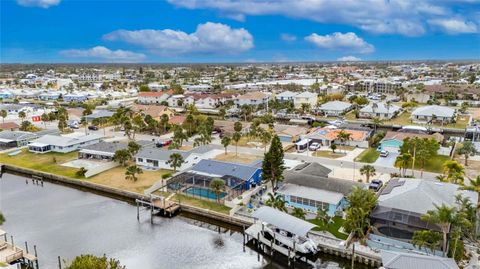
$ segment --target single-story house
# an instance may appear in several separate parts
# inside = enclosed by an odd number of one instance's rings
[[[48,101],[58,100],[61,94],[58,92],[44,92],[46,93],[42,93],[37,97],[41,100]]]
[[[338,138],[338,135],[342,130],[350,134],[350,140],[344,141],[345,145],[351,146],[355,147],[368,148],[368,141],[372,131],[363,130],[345,129],[341,129],[337,127],[333,126],[328,126],[326,127],[322,127],[314,128],[311,132],[304,136],[304,138],[310,139],[312,143],[315,142],[319,143],[323,146],[330,146],[332,143],[337,144],[341,144],[341,142]]]
[[[294,96],[294,107],[298,109],[304,104],[306,104],[311,108],[317,107],[316,106],[318,101],[318,97],[317,93],[305,91]]]
[[[154,119],[158,121],[160,121],[160,119],[162,115],[167,115],[169,119],[170,118],[174,115],[174,111],[166,106],[158,105],[147,105],[135,104],[137,105],[132,106],[132,110],[138,113],[140,113],[144,115],[149,115]]]
[[[1,123],[0,126],[0,130],[4,130],[17,131],[20,127],[17,123],[13,122],[4,122],[6,123]]]
[[[325,115],[328,116],[340,116],[349,111],[353,108],[352,104],[347,102],[339,101],[331,101],[321,105],[318,109],[320,111]]]
[[[408,178],[395,178],[390,180],[382,190],[378,198],[378,203],[376,207],[372,212],[370,216],[373,234],[390,239],[394,239],[403,242],[410,242],[414,232],[418,230],[432,230],[440,232],[440,226],[423,221],[421,217],[430,210],[435,210],[435,205],[445,205],[451,207],[458,207],[454,196],[459,195],[467,199],[475,206],[478,202],[478,193],[471,191],[461,190],[459,185],[431,180]]]
[[[19,104],[0,104],[0,110],[4,110],[7,111],[8,114],[17,114],[22,111],[27,112],[34,110],[31,107]]]
[[[96,119],[109,118],[113,116],[114,114],[114,112],[106,110],[96,110],[98,111],[94,111],[92,114],[84,116],[84,117],[87,122],[91,122]]]
[[[71,101],[81,102],[86,101],[88,99],[88,95],[87,94],[79,93],[70,93],[72,94],[67,94],[63,95],[63,100],[66,102],[73,102]]]
[[[449,269],[457,269],[459,268],[454,259],[452,258],[441,257],[429,255],[424,255],[411,253],[388,251],[383,250],[381,253],[382,264],[382,268],[387,269]]]
[[[101,142],[82,147],[79,151],[79,159],[86,159],[105,160],[109,161],[113,160],[113,155],[114,157],[116,151],[123,150],[128,148],[128,143],[122,142],[109,142],[101,141]],[[134,141],[142,147],[154,145],[154,142],[145,140],[138,141]]]
[[[411,115],[411,119],[415,122],[436,122],[449,123],[454,121],[455,119],[456,110],[448,107],[436,105],[426,106],[420,107],[414,110]]]
[[[326,210],[329,216],[333,216],[344,209],[347,204],[346,196],[352,191],[355,186],[366,187],[363,183],[333,178],[329,178],[330,169],[318,163],[303,163],[292,169],[284,172],[284,182],[276,192],[283,197],[288,207],[295,207],[300,208],[307,212],[315,214],[319,209]]]
[[[273,130],[275,134],[277,134],[281,142],[285,142],[290,143],[296,141],[302,136],[308,133],[308,129],[305,127],[293,125],[275,124],[274,125]],[[268,125],[265,124],[261,124],[260,127],[264,129],[269,129]]]
[[[280,93],[274,96],[278,102],[286,102],[290,101],[292,102],[294,101],[294,97],[299,93],[289,91],[285,91]]]
[[[228,135],[232,135],[235,132],[234,127],[235,122],[231,121],[221,120],[215,120],[214,123],[214,128],[217,129],[221,130],[221,132]],[[242,129],[241,133],[247,133],[250,127],[250,123],[248,122],[241,122],[242,124]]]
[[[39,138],[29,142],[28,146],[30,152],[37,153],[45,153],[53,151],[53,152],[66,153],[72,152],[79,149],[81,147],[90,145],[95,144],[101,141],[102,136],[94,134],[90,134],[77,137],[66,136],[56,135],[45,135]]]
[[[6,149],[25,146],[29,143],[28,142],[33,140],[39,137],[40,136],[36,133],[20,131],[4,131],[0,132],[0,149]]]
[[[173,153],[177,153],[181,155],[184,161],[182,165],[176,169],[180,170],[184,170],[189,168],[196,164],[201,160],[215,157],[219,152],[209,145],[201,146],[188,151],[182,150],[168,150],[170,149],[157,148],[153,146],[147,146],[141,149],[135,156],[136,164],[143,167],[156,170],[161,169],[172,169],[172,167],[167,163]]]
[[[431,135],[427,134],[412,133],[402,132],[388,131],[385,135],[385,137],[381,140],[380,144],[377,149],[379,151],[385,150],[391,152],[398,152],[403,144],[403,141],[408,137],[414,137],[425,138],[429,139],[433,138],[440,143],[444,140],[444,136],[439,133],[435,133]]]
[[[388,105],[382,102],[378,103],[372,102],[371,103],[359,110],[359,117],[364,118],[371,118],[390,119],[396,116],[401,110],[402,109],[398,106],[394,105]]]
[[[170,118],[168,123],[172,125],[182,125],[186,119],[186,117],[182,115],[177,115],[170,117]]]

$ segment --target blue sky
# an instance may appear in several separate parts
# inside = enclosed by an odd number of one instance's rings
[[[2,63],[67,62],[260,62],[358,60],[480,59],[480,1],[476,0],[281,0],[146,0],[142,1],[124,0],[117,1],[109,0],[1,0],[0,5],[1,18],[0,53]]]

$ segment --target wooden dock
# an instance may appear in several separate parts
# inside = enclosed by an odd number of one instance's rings
[[[0,263],[12,264],[17,263],[28,265],[32,268],[38,268],[38,260],[36,252],[36,246],[34,246],[34,253],[36,254],[29,253],[28,249],[28,245],[25,241],[25,250],[15,245],[13,241],[13,237],[11,237],[11,242],[8,242],[7,238],[7,234],[4,230],[0,230]]]
[[[172,197],[167,198],[153,195],[150,195],[150,200],[146,200],[136,199],[135,201],[137,205],[137,220],[141,219],[140,218],[140,206],[150,209],[151,220],[153,223],[153,216],[159,214],[163,216],[170,217],[174,216],[177,212],[181,209],[179,204],[168,199]]]

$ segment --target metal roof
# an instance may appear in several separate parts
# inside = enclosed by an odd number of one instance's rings
[[[351,107],[353,105],[350,103],[339,101],[331,101],[326,103],[325,103],[318,108],[321,110],[329,110],[338,111],[342,111]]]
[[[286,195],[295,196],[326,203],[336,205],[343,199],[344,195],[340,193],[328,191],[320,189],[302,186],[299,185],[286,183],[276,192]]]
[[[228,175],[236,177],[241,179],[246,180],[250,179],[256,171],[260,169],[260,168],[250,165],[217,161],[215,160],[202,160],[199,162],[190,169],[191,172],[198,172],[206,174],[221,176]]]
[[[430,105],[432,106],[426,106],[420,107],[416,109],[412,112],[412,116],[426,116],[430,117],[433,115],[435,115],[439,117],[452,117],[455,113],[455,109],[449,108],[449,107],[434,105]]]
[[[295,217],[289,214],[280,211],[270,207],[264,206],[259,208],[252,214],[254,218],[258,219],[262,221],[270,224],[299,236],[305,236],[310,230],[316,226],[313,224]]]
[[[459,267],[452,258],[447,258],[435,256],[431,256],[416,254],[399,252],[387,251],[382,251],[381,255],[383,267],[387,269],[406,269],[404,268],[413,269],[458,269]]]

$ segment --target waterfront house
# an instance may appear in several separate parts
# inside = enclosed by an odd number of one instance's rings
[[[320,209],[325,210],[330,217],[343,211],[347,204],[346,196],[352,191],[355,186],[365,187],[364,184],[352,181],[333,178],[329,177],[331,170],[323,165],[316,163],[303,163],[290,170],[284,171],[284,182],[276,192],[281,195],[286,202],[288,207],[296,208],[300,208],[307,212],[314,214]]]
[[[455,200],[455,195],[460,195],[464,198],[468,199],[475,206],[478,202],[478,193],[471,191],[461,190],[459,185],[448,183],[422,179],[406,178],[396,178],[390,180],[382,190],[378,198],[378,204],[371,214],[370,219],[372,227],[372,232],[376,237],[377,244],[381,244],[385,237],[390,245],[392,241],[400,241],[397,245],[406,245],[402,243],[410,243],[414,232],[420,230],[432,230],[441,232],[440,226],[425,222],[420,218],[430,210],[435,210],[436,205],[445,205],[451,207],[457,207]]]
[[[168,162],[172,154],[177,153],[181,155],[184,161],[181,166],[176,169],[180,170],[184,170],[189,168],[196,164],[203,159],[213,158],[220,153],[220,150],[215,150],[211,145],[206,145],[204,146],[200,146],[188,151],[182,150],[171,150],[162,148],[158,148],[151,146],[147,146],[141,149],[135,156],[136,164],[145,168],[155,170],[161,169],[165,169],[170,170],[172,168]]]
[[[309,106],[309,108],[313,108],[316,107],[317,103],[318,96],[317,93],[316,93],[305,91],[294,96],[294,107],[297,109],[301,108],[303,104],[305,104]]]
[[[0,149],[6,149],[25,146],[27,145],[29,141],[31,141],[39,137],[38,133],[27,132],[21,131],[1,131],[0,134]]]
[[[351,103],[339,101],[331,101],[321,105],[318,109],[320,111],[326,116],[340,116],[351,110],[353,106],[352,105]]]
[[[109,142],[101,141],[101,142],[81,147],[79,151],[79,159],[91,159],[108,161],[112,161],[116,151],[123,150],[128,148],[128,143],[124,142]],[[155,143],[151,141],[142,140],[138,141],[134,141],[142,147],[151,146]]]
[[[382,268],[387,269],[401,269],[405,268],[412,269],[457,269],[459,268],[454,259],[452,258],[441,257],[429,255],[424,255],[413,253],[397,252],[391,251],[387,251],[383,250],[381,253],[382,264]]]
[[[401,110],[402,109],[398,106],[390,104],[387,104],[383,102],[378,103],[374,102],[371,102],[371,103],[359,110],[359,117],[362,118],[373,118],[386,119],[390,119],[396,116]]]
[[[102,136],[94,134],[89,134],[76,137],[72,136],[50,135],[45,135],[34,140],[29,142],[28,147],[30,152],[37,153],[45,153],[50,152],[67,153],[72,152],[78,150],[80,147],[95,144],[101,141]]]
[[[173,90],[167,90],[169,91],[149,92],[140,92],[138,95],[138,103],[143,104],[160,104],[165,101],[173,94]]]
[[[324,146],[329,146],[333,143],[334,144],[343,144],[338,138],[338,134],[342,131],[350,134],[350,140],[344,141],[344,144],[349,146],[365,148],[368,148],[368,140],[371,134],[371,130],[341,129],[337,127],[333,126],[329,126],[323,127],[314,128],[311,132],[304,136],[304,138],[311,139],[312,142],[316,142]]]
[[[381,141],[379,147],[376,149],[379,151],[385,150],[394,153],[399,152],[400,148],[403,144],[403,141],[408,137],[415,137],[431,139],[432,138],[436,140],[436,141],[440,143],[444,140],[444,136],[438,133],[435,133],[431,135],[427,134],[412,133],[402,132],[388,131],[385,136]]]
[[[454,109],[448,107],[435,105],[427,106],[420,107],[414,110],[411,115],[411,119],[415,122],[425,122],[429,123],[433,122],[450,123],[454,121],[456,112]]]

